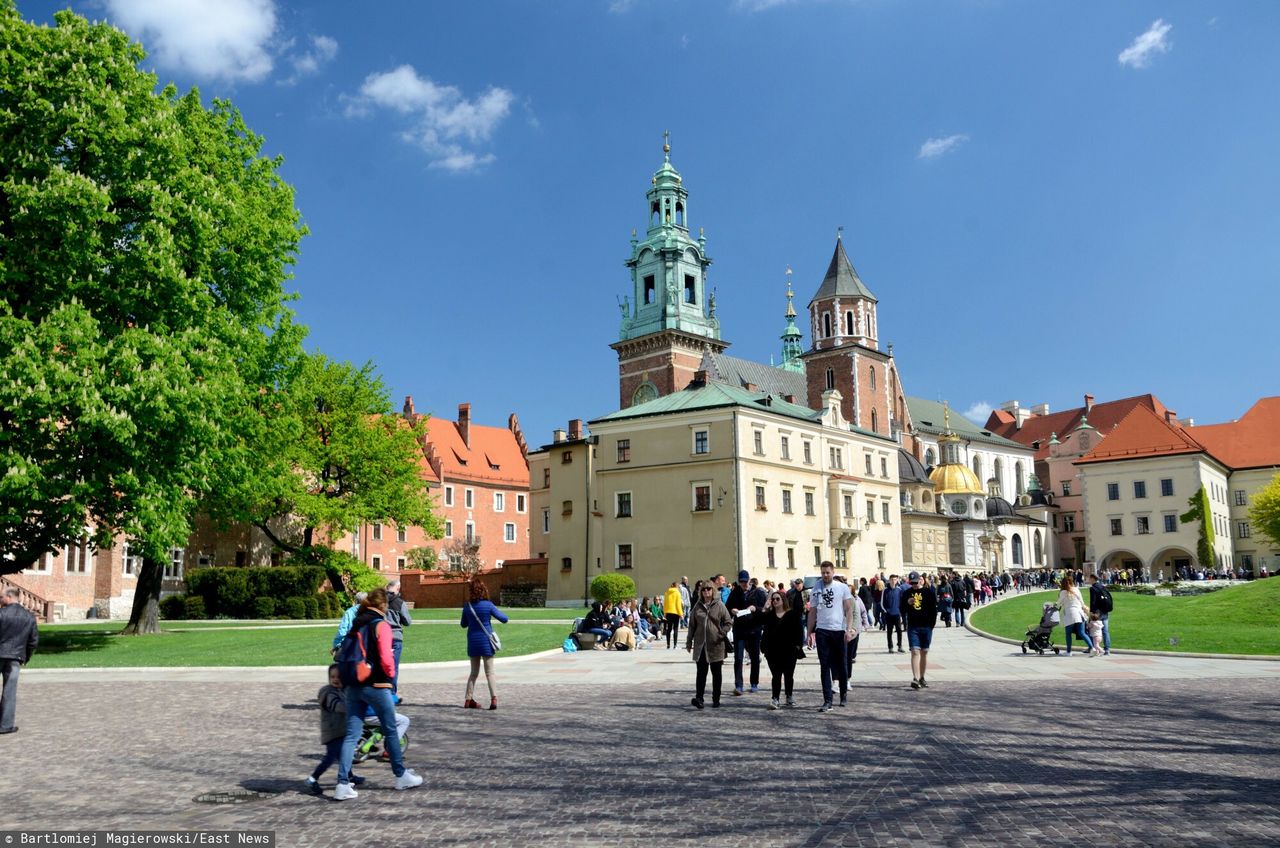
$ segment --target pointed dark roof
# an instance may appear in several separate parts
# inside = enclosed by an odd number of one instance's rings
[[[839,296],[852,296],[866,298],[876,303],[876,298],[862,282],[844,250],[842,239],[838,238],[834,253],[822,284],[810,303],[821,299]]]

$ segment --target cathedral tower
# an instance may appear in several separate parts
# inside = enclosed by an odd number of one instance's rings
[[[677,170],[671,165],[669,139],[664,135],[664,162],[653,177],[647,195],[648,224],[645,238],[640,240],[632,233],[630,258],[626,262],[632,277],[632,294],[619,304],[622,314],[619,341],[610,346],[619,354],[620,409],[684,389],[698,370],[704,350],[720,353],[729,345],[720,340],[719,320],[715,317],[715,295],[707,292],[707,269],[712,260],[705,254],[706,238],[700,231],[697,241],[690,237],[688,222],[688,193]]]

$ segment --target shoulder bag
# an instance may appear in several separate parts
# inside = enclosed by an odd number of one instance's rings
[[[467,606],[476,622],[480,624],[482,628],[485,632],[495,653],[501,650],[502,646],[499,636],[488,626],[481,620],[469,601]]]

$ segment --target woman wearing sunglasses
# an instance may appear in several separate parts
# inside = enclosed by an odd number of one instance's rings
[[[799,641],[803,632],[801,624],[802,609],[793,608],[784,594],[776,590],[770,594],[765,610],[755,616],[763,625],[762,648],[772,676],[772,697],[768,707],[771,711],[779,709],[782,690],[785,686],[785,707],[793,708],[794,672],[801,649]]]

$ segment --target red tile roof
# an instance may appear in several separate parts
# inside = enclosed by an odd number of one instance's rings
[[[1201,443],[1207,447],[1210,453],[1233,469],[1241,469],[1280,466],[1280,396],[1261,398],[1238,420],[1233,422],[1192,427],[1189,431]]]
[[[1035,456],[1036,460],[1048,459],[1050,438],[1055,432],[1060,438],[1076,429],[1085,415],[1085,407],[1078,407],[1042,416],[1030,416],[1019,429],[1012,414],[1004,410],[993,410],[986,424],[986,429],[1003,437],[1030,446],[1038,440],[1040,444]],[[1155,416],[1163,418],[1167,408],[1153,395],[1148,393],[1134,397],[1094,404],[1087,414],[1088,423],[1103,436],[1108,436],[1124,418],[1139,406],[1149,409]]]
[[[1206,448],[1190,435],[1188,430],[1175,423],[1169,423],[1145,405],[1141,404],[1135,406],[1094,449],[1073,464],[1081,464],[1185,454],[1206,453]]]
[[[457,422],[432,416],[427,422],[427,443],[438,464],[442,476],[450,480],[463,480],[492,485],[505,485],[527,489],[529,485],[529,473],[527,460],[512,429],[469,424],[469,445],[464,442]]]

